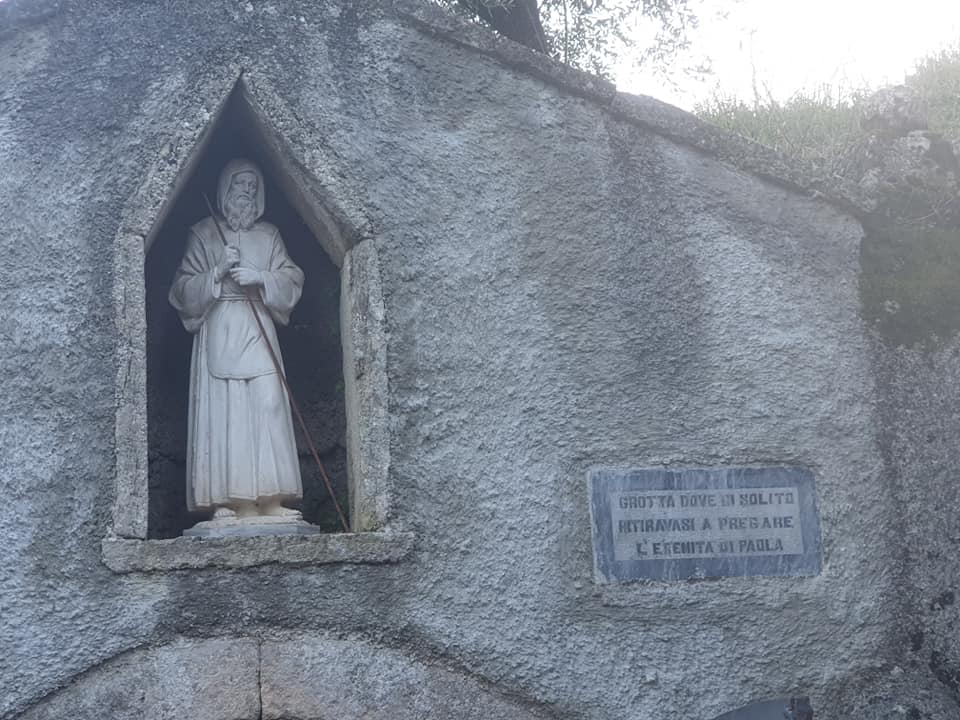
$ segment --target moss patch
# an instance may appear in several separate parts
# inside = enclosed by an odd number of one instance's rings
[[[885,342],[895,346],[934,345],[960,331],[960,229],[915,228],[890,226],[878,229],[869,229],[861,247],[861,297],[864,316],[871,325],[877,328]]]

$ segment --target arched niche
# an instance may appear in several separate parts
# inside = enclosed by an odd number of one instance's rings
[[[757,702],[720,715],[714,720],[814,720],[814,715],[812,707],[806,698],[789,698]]]
[[[198,718],[205,720],[326,720],[356,718],[371,720],[418,720],[422,718],[457,718],[461,720],[548,720],[557,717],[548,710],[508,694],[435,658],[426,660],[394,648],[377,645],[361,638],[341,638],[318,634],[303,634],[272,640],[249,638],[177,639],[162,646],[137,649],[116,656],[73,678],[63,689],[50,693],[20,716],[20,720],[171,720]]]
[[[148,539],[173,538],[207,516],[187,513],[185,492],[186,422],[192,336],[187,333],[166,297],[184,251],[190,226],[209,215],[203,194],[215,205],[217,181],[221,170],[230,159],[243,156],[257,163],[265,174],[267,206],[263,219],[277,225],[291,258],[305,273],[304,291],[287,327],[277,327],[288,382],[300,407],[342,508],[349,507],[346,447],[345,395],[340,324],[340,274],[327,249],[337,246],[324,225],[319,228],[324,241],[316,236],[317,224],[310,228],[284,190],[291,185],[269,151],[270,145],[241,91],[235,91],[227,102],[148,247],[145,264],[146,361],[148,452]],[[332,532],[341,530],[330,496],[298,427],[297,435],[304,494],[301,506],[305,520]]]

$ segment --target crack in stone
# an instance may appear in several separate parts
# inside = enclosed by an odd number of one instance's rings
[[[263,704],[262,681],[262,639],[257,638],[257,680],[258,702],[258,709],[257,720],[263,720]]]

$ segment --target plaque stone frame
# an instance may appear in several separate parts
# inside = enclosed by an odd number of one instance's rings
[[[820,574],[822,546],[813,472],[806,468],[791,466],[765,467],[693,468],[671,469],[658,468],[638,469],[592,468],[588,473],[595,579],[600,584],[629,582],[639,580],[673,580],[760,576],[814,576]],[[750,518],[751,508],[737,507],[742,499],[745,506],[752,500],[791,498],[789,516],[795,519],[782,532],[791,535],[793,541],[782,554],[772,550],[720,553],[716,542],[707,546],[703,541],[719,537],[703,531],[690,533],[698,549],[668,557],[651,553],[645,557],[627,557],[614,536],[638,520],[626,520],[626,527],[615,521],[614,499],[636,492],[636,498],[685,497],[716,498],[722,495],[734,501],[728,508],[717,506],[685,513],[653,507],[648,513],[633,511],[632,518],[669,518],[682,514],[711,513],[715,507],[719,516],[725,513]],[[737,550],[742,550],[741,539],[728,533],[727,537]],[[752,548],[760,544],[755,541],[745,547]],[[665,543],[677,548],[682,543]],[[763,520],[763,507],[757,510]]]

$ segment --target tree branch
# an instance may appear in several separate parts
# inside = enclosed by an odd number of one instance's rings
[[[481,0],[457,0],[458,4],[472,12],[479,18],[487,23],[500,34],[544,54],[549,52],[548,42],[541,21],[537,0],[514,0],[500,4],[488,3]]]

